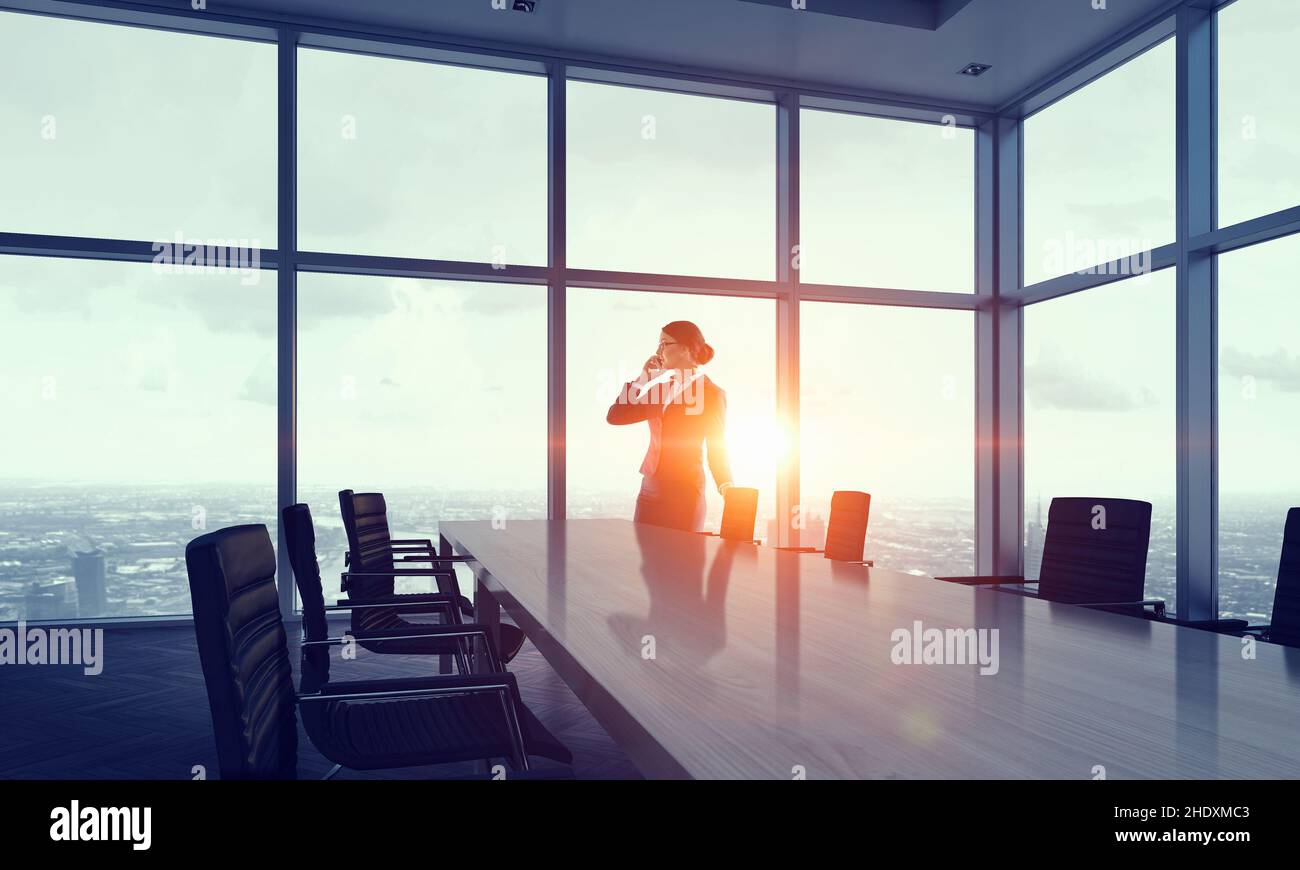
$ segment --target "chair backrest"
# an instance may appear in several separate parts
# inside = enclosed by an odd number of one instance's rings
[[[1282,550],[1275,592],[1269,639],[1289,645],[1300,646],[1300,507],[1291,507],[1287,513]]]
[[[1152,507],[1149,502],[1111,498],[1053,498],[1050,505],[1039,580],[1039,596],[1052,600],[1085,603],[1137,601],[1143,599]]]
[[[731,486],[725,491],[723,514],[719,534],[723,539],[748,542],[753,540],[757,512],[758,490],[753,488]]]
[[[297,745],[296,697],[275,579],[276,556],[265,524],[228,527],[194,538],[185,549],[195,632],[212,718],[222,779],[296,779]]]
[[[281,513],[282,525],[288,549],[288,556],[293,572],[302,610],[303,628],[305,639],[314,641],[326,639],[328,632],[324,599],[318,559],[315,549],[314,527],[309,507],[305,504],[299,503],[284,508]]]
[[[827,524],[824,558],[841,561],[861,561],[864,557],[865,546],[871,497],[868,493],[855,491],[835,491],[832,496],[829,520]]]
[[[340,511],[345,529],[350,557],[349,569],[356,572],[375,571],[393,571],[394,565],[385,498],[381,493],[355,493],[351,490],[339,491]],[[382,597],[394,594],[395,585],[392,577],[359,580],[350,585],[348,591],[351,597]]]
[[[315,550],[314,527],[309,507],[301,503],[288,506],[281,511],[281,520],[289,558],[299,595],[304,639],[308,641],[324,641],[328,636],[328,624],[318,559]],[[308,684],[315,686],[328,681],[330,660],[328,648],[323,646],[304,646],[302,656],[304,689]]]

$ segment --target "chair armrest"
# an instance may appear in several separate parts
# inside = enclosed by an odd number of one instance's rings
[[[721,537],[720,532],[700,531],[694,533],[702,536]],[[761,541],[757,540],[753,540],[739,541],[731,539],[723,539],[733,543],[761,544]]]
[[[1066,602],[1076,606],[1094,608],[1123,607],[1142,607],[1153,606],[1157,617],[1164,617],[1167,603],[1162,599],[1143,599],[1145,600],[1114,602]]]
[[[304,641],[300,643],[301,648],[338,646],[351,642],[375,642],[446,638],[481,638],[484,643],[490,668],[494,672],[503,670],[499,657],[491,639],[491,633],[485,625],[470,624],[422,625],[405,629],[397,628],[382,629],[373,632],[355,631],[343,636],[326,638],[322,640]]]
[[[965,585],[1019,585],[1034,581],[1026,581],[1023,576],[1003,575],[975,575],[971,576],[938,577],[934,578],[946,582],[959,583]]]
[[[342,572],[341,577],[345,579],[350,578],[371,578],[417,576],[453,576],[451,572],[443,570],[419,568],[403,568],[385,571]]]
[[[516,682],[513,674],[503,672],[498,674],[443,675],[365,680],[331,681],[323,684],[318,692],[299,695],[299,700],[340,700],[339,695],[364,695],[381,692],[409,691],[414,692],[461,692],[475,690],[499,690],[503,687],[513,688]]]
[[[431,613],[442,612],[449,615],[454,611],[458,611],[462,603],[457,596],[445,595],[404,595],[399,598],[389,598],[339,599],[335,605],[325,605],[324,609],[327,613],[344,611],[374,609],[388,610],[397,613]]]
[[[813,547],[796,547],[787,546],[783,547],[773,547],[772,549],[789,552],[808,553],[817,553],[824,552],[823,550]]]
[[[443,602],[457,602],[463,614],[472,615],[474,610],[472,602],[466,596],[441,593],[399,593],[389,596],[337,599],[333,609],[338,610],[349,609],[354,603],[366,607],[385,607],[402,612],[418,613],[423,612],[433,612],[442,607]],[[348,584],[346,577],[343,582],[343,591],[347,591]]]
[[[1189,627],[1218,632],[1242,632],[1254,629],[1268,628],[1265,626],[1250,626],[1247,620],[1233,619],[1185,620],[1171,619],[1171,623],[1184,627]]]
[[[400,561],[439,563],[446,563],[459,562],[464,563],[475,562],[478,560],[471,556],[441,556],[431,553],[427,553],[422,555],[406,555],[400,556]],[[413,551],[393,549],[394,555],[417,551]]]
[[[419,545],[430,549],[434,546],[431,539],[390,539],[389,543],[396,545]]]
[[[357,606],[370,607],[394,607],[410,605],[434,605],[446,603],[458,603],[457,596],[447,594],[427,593],[413,593],[390,596],[337,599],[335,607],[345,608]]]

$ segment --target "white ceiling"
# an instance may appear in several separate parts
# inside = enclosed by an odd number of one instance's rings
[[[240,0],[228,4],[209,1],[212,9],[270,10],[288,15],[364,23],[587,54],[636,59],[951,101],[979,107],[996,107],[1164,6],[1168,0],[1104,0],[1104,10],[1093,9],[1093,0],[974,0],[935,31],[730,0],[538,0],[534,13],[494,10],[489,0]],[[969,62],[991,63],[992,69],[979,78],[956,75]]]

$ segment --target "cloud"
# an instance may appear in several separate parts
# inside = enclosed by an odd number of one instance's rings
[[[155,392],[165,392],[169,389],[170,377],[168,371],[161,364],[148,369],[141,374],[137,384],[140,390]]]
[[[1252,377],[1259,381],[1267,381],[1273,383],[1281,391],[1293,393],[1300,392],[1300,356],[1291,356],[1281,347],[1269,354],[1255,354],[1232,347],[1227,347],[1220,352],[1220,366],[1223,373],[1233,377]]]
[[[514,286],[495,285],[472,289],[462,297],[461,310],[468,312],[489,314],[502,313],[509,311],[545,307],[547,300],[546,289],[532,286]]]
[[[237,398],[260,404],[275,406],[277,402],[277,382],[275,361],[273,355],[265,354],[246,377]]]
[[[1059,360],[1048,360],[1026,367],[1025,376],[1026,397],[1036,408],[1069,411],[1122,412],[1159,405],[1159,398],[1147,386],[1130,386],[1089,372],[1084,366],[1068,364]]]

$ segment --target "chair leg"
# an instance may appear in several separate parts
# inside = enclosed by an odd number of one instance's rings
[[[321,781],[329,780],[342,768],[341,764],[335,764],[323,777],[322,775]]]

